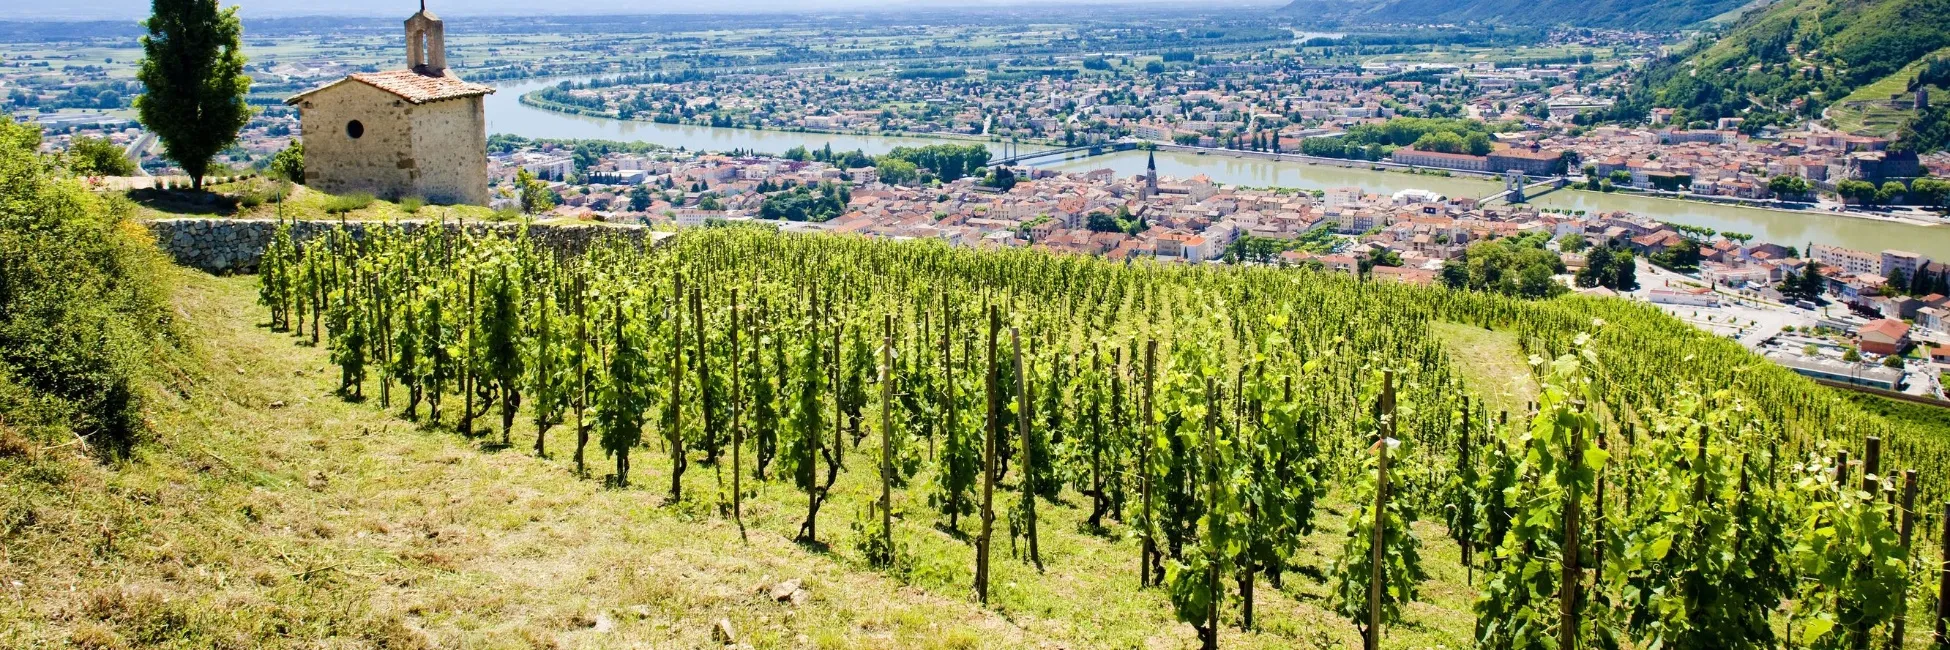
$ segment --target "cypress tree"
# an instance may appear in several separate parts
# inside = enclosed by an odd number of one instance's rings
[[[241,45],[242,28],[234,7],[220,9],[217,0],[154,0],[151,18],[144,23],[149,32],[141,40],[145,56],[136,73],[147,91],[134,101],[140,121],[163,142],[168,156],[189,174],[193,189],[200,189],[213,157],[236,142],[239,130],[249,121],[252,112],[244,100],[252,81],[244,72],[245,60]]]

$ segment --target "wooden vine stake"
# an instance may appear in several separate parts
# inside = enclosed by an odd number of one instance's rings
[[[589,437],[589,429],[584,422],[584,415],[587,408],[588,386],[587,357],[592,347],[588,340],[584,275],[578,266],[575,276],[574,303],[577,331],[574,345],[579,346],[576,357],[576,395],[574,404],[577,441],[575,456],[576,473],[580,476],[587,476],[584,460],[584,453]]]
[[[982,504],[980,513],[981,529],[977,541],[977,562],[974,586],[980,603],[986,605],[988,601],[989,556],[994,516],[993,509],[993,486],[996,479],[996,438],[998,422],[998,392],[996,370],[995,347],[1000,325],[999,310],[995,305],[989,305],[989,328],[986,350],[986,382],[987,413],[984,446]]]
[[[881,494],[879,506],[881,513],[883,551],[887,554],[886,559],[891,562],[894,549],[891,524],[891,485],[893,468],[892,461],[893,446],[892,441],[892,379],[893,315],[885,316],[885,326],[880,365],[882,450],[881,457]]]
[[[1013,325],[1010,329],[1013,361],[1018,384],[1017,397],[1017,423],[1020,430],[1021,458],[1021,493],[1030,558],[1040,574],[1044,569],[1039,556],[1035,506],[1035,487],[1031,438],[1032,440],[1031,385],[1023,360],[1018,330]]]
[[[1153,481],[1149,465],[1149,451],[1152,443],[1153,405],[1153,390],[1157,345],[1155,340],[1148,340],[1146,344],[1144,372],[1144,390],[1139,411],[1140,422],[1138,429],[1140,437],[1138,466],[1140,474],[1142,507],[1142,544],[1140,568],[1141,588],[1158,584],[1158,580],[1153,580],[1154,568],[1159,560],[1159,553],[1153,533],[1152,519],[1153,505]]]
[[[1906,566],[1911,556],[1911,545],[1914,522],[1913,506],[1917,492],[1917,470],[1908,470],[1903,473],[1904,478],[1902,488],[1899,534]],[[1900,599],[1902,606],[1898,608],[1898,614],[1894,622],[1889,641],[1889,647],[1900,650],[1903,646],[1908,608],[1906,596]]]
[[[1560,589],[1559,649],[1574,650],[1578,633],[1579,621],[1577,605],[1578,592],[1582,577],[1578,562],[1581,497],[1574,481],[1567,491],[1567,499],[1564,509],[1564,525],[1563,566]],[[1574,468],[1581,464],[1582,424],[1572,428],[1567,462]]]
[[[1469,396],[1463,396],[1462,401],[1462,424],[1460,428],[1460,444],[1458,448],[1459,459],[1458,464],[1463,467],[1471,467],[1472,460],[1470,456],[1471,440],[1470,434],[1471,402]],[[1473,585],[1474,559],[1474,543],[1473,535],[1463,535],[1460,547],[1461,558],[1466,570],[1466,584]],[[1465,486],[1466,489],[1474,490],[1474,486]]]
[[[1393,371],[1385,371],[1380,405],[1382,437],[1373,445],[1377,456],[1376,492],[1371,535],[1371,572],[1368,593],[1368,624],[1364,636],[1366,650],[1379,650],[1382,634],[1382,597],[1384,581],[1384,542],[1386,527],[1385,511],[1388,495],[1388,481],[1389,451],[1394,442],[1394,428],[1395,403]]]
[[[1205,384],[1205,394],[1207,407],[1203,445],[1204,449],[1208,512],[1216,512],[1219,505],[1219,475],[1216,439],[1219,434],[1219,401],[1213,378],[1207,376]],[[1221,564],[1220,559],[1216,554],[1208,563],[1208,599],[1205,625],[1200,632],[1203,639],[1203,650],[1217,650],[1220,630],[1219,611],[1221,597],[1220,578]],[[1225,541],[1220,536],[1220,518],[1216,516],[1207,516],[1207,534],[1211,548],[1223,553]]]
[[[1373,527],[1371,538],[1371,573],[1368,594],[1368,624],[1364,636],[1366,650],[1379,650],[1382,633],[1382,593],[1384,582],[1384,537],[1386,520],[1385,515],[1388,493],[1388,472],[1392,439],[1385,438],[1375,443],[1374,448],[1377,454],[1377,478]]]
[[[672,421],[667,436],[671,457],[671,484],[668,503],[676,504],[682,501],[682,478],[685,460],[682,435],[682,388],[685,376],[685,368],[682,360],[684,307],[684,288],[682,274],[673,275],[673,283],[669,313],[671,318],[670,355],[670,406]]]
[[[732,354],[732,400],[731,409],[732,413],[731,436],[733,468],[732,515],[740,534],[741,542],[749,542],[742,518],[741,448],[743,443],[742,430],[742,391],[743,377],[741,365],[742,351],[739,335],[742,326],[738,291],[735,287],[731,292],[731,316],[730,331]]]

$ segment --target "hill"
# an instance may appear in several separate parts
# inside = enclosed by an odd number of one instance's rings
[[[1747,0],[1653,0],[1645,2],[1626,0],[1544,0],[1538,3],[1515,0],[1473,0],[1466,2],[1450,2],[1442,0],[1296,0],[1279,10],[1283,14],[1300,18],[1357,23],[1423,24],[1477,23],[1544,27],[1565,26],[1661,31],[1677,29],[1700,23],[1743,6]]]
[[[163,265],[125,200],[93,194],[47,165],[30,138],[0,140],[0,397],[0,647],[159,648],[697,647],[804,648],[1346,648],[1379,615],[1386,648],[1549,647],[1551,624],[1590,647],[1783,647],[1782,629],[1811,647],[1882,646],[1907,622],[1919,633],[1934,601],[1910,556],[1939,557],[1936,522],[1896,528],[1949,495],[1941,419],[1866,408],[1644,303],[1576,296],[1535,301],[1270,266],[1131,264],[1033,250],[781,233],[759,224],[691,228],[661,243],[557,247],[544,225],[509,233],[380,224],[272,240],[256,276],[216,277]],[[1893,497],[1905,468],[1922,470],[1916,505]]]
[[[1921,60],[1950,44],[1950,0],[1788,0],[1742,19],[1727,33],[1648,73],[1645,79],[1647,105],[1675,108],[1678,121],[1699,124],[1723,117],[1746,117],[1750,128],[1819,115],[1864,87],[1903,89]],[[1881,116],[1882,127],[1873,130],[1887,135],[1903,126],[1890,116]],[[1839,121],[1848,126],[1867,126],[1868,116],[1852,116]],[[1941,142],[1918,142],[1922,147],[1943,146]]]

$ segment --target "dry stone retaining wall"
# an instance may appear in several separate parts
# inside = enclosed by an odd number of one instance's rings
[[[213,273],[255,273],[263,251],[271,241],[279,225],[277,220],[258,219],[174,218],[148,221],[147,226],[156,239],[159,247],[180,265]],[[529,225],[529,238],[539,246],[566,255],[580,254],[597,242],[611,238],[619,238],[634,245],[656,244],[672,234],[637,226],[562,224]],[[362,238],[368,228],[396,224],[410,234],[433,223],[423,220],[405,220],[396,222],[332,221],[292,221],[292,239],[300,245],[313,238],[342,227],[353,237]],[[512,236],[520,229],[519,224],[482,222],[449,222],[436,225],[457,233],[463,228],[477,236],[498,232]]]

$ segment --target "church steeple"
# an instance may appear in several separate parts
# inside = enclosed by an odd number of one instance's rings
[[[405,25],[408,49],[407,64],[409,69],[427,76],[444,76],[447,66],[444,50],[444,21],[426,9],[425,0],[421,0],[420,11],[407,19]]]
[[[1146,182],[1147,196],[1153,195],[1157,194],[1157,172],[1155,162],[1155,150],[1150,150],[1147,155],[1147,167]]]

